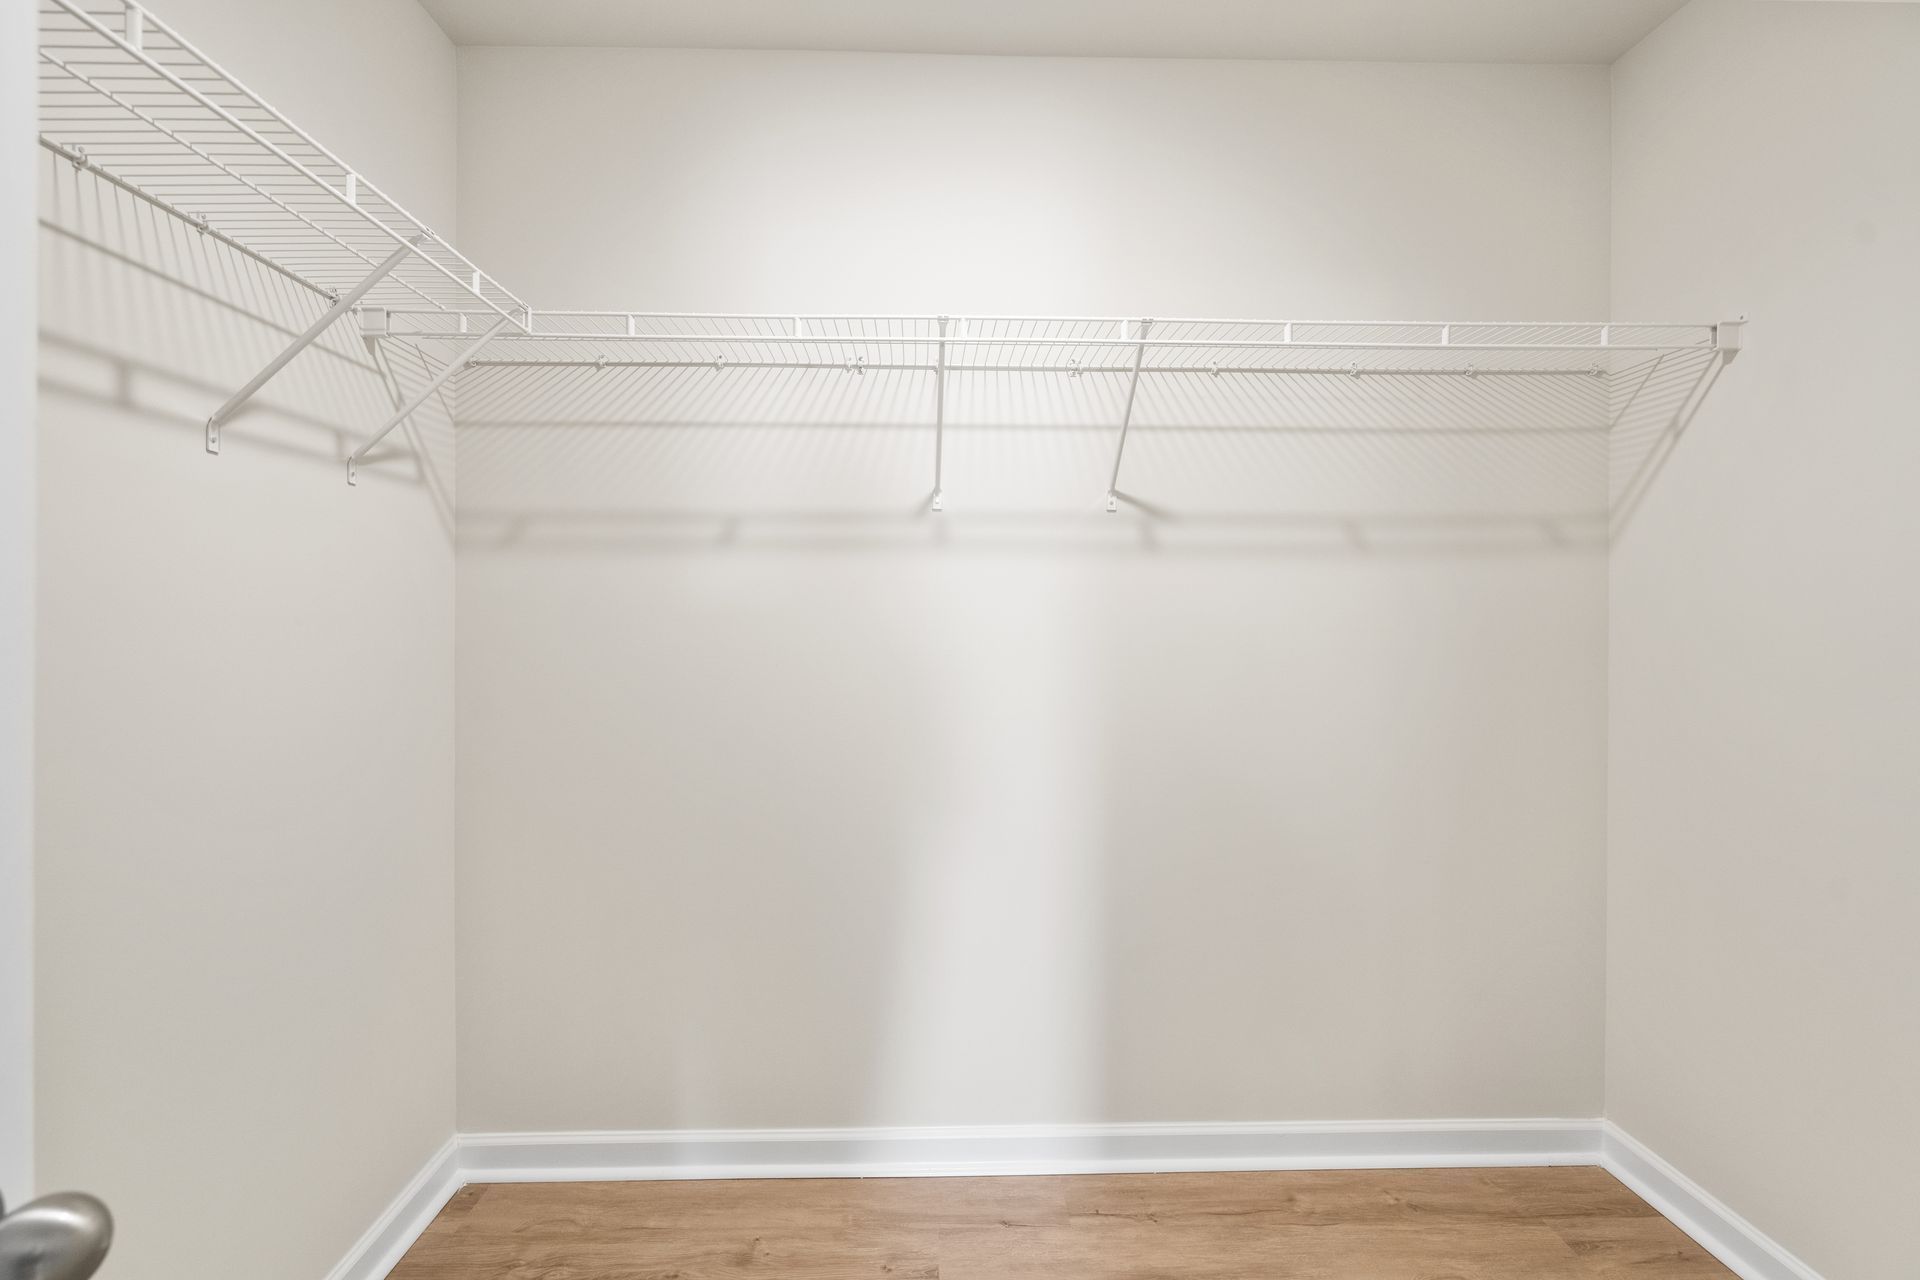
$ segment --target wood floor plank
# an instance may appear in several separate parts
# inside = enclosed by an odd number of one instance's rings
[[[1668,1220],[1651,1211],[1639,1217],[1582,1217],[1559,1219],[1549,1224],[1579,1257],[1586,1261],[1595,1276],[1610,1280],[1624,1280],[1628,1276],[1658,1275],[1664,1280],[1724,1280],[1731,1273],[1721,1263]]]
[[[1565,1166],[1549,1168],[1488,1168],[1474,1171],[1488,1189],[1506,1198],[1518,1214],[1530,1217],[1657,1217],[1657,1212],[1605,1169],[1594,1166]]]
[[[394,1271],[390,1280],[1047,1280],[1625,1280],[1733,1280],[1730,1273],[1610,1175],[1594,1167],[1127,1175],[1072,1177],[858,1179],[506,1184],[463,1188]]]
[[[1068,1220],[1064,1179],[1043,1177],[1020,1178],[914,1178],[837,1180],[846,1192],[853,1222],[875,1228],[902,1229],[913,1231],[1065,1226]]]
[[[434,1255],[456,1248],[468,1216],[491,1189],[482,1183],[460,1187],[440,1211],[412,1247],[410,1254]]]
[[[1070,1213],[1145,1217],[1157,1221],[1257,1217],[1272,1225],[1323,1225],[1507,1218],[1530,1219],[1548,1215],[1653,1212],[1597,1167],[1524,1169],[1334,1170],[1304,1175],[1253,1173],[1124,1175],[1065,1179]]]
[[[1080,1220],[1066,1229],[1045,1230],[1020,1238],[973,1233],[941,1240],[940,1280],[1137,1280],[1142,1277],[1178,1277],[1182,1280],[1494,1280],[1592,1280],[1591,1273],[1560,1237],[1546,1227],[1520,1224],[1390,1224],[1219,1228],[1208,1224],[1154,1224],[1113,1218]]]
[[[941,1272],[930,1241],[884,1240],[845,1231],[824,1231],[806,1236],[703,1232],[664,1232],[612,1241],[594,1235],[502,1242],[490,1250],[476,1250],[409,1265],[392,1273],[397,1280],[682,1280],[936,1280]]]

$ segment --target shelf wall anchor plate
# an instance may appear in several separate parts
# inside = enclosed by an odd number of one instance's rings
[[[1742,313],[1734,319],[1720,322],[1714,326],[1714,340],[1716,349],[1721,353],[1723,360],[1731,361],[1743,347],[1743,330],[1748,321],[1747,313]]]

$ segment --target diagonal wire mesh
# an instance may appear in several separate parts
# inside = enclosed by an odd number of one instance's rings
[[[503,337],[462,374],[459,419],[480,449],[470,470],[477,483],[516,456],[515,471],[622,491],[620,438],[668,471],[645,481],[675,495],[732,493],[746,512],[776,489],[791,506],[835,492],[828,462],[886,451],[889,492],[919,445],[935,492],[962,485],[968,511],[1012,504],[1043,508],[1095,492],[1114,464],[1119,424],[1132,421],[1131,449],[1117,488],[1163,515],[1273,508],[1408,513],[1444,520],[1526,517],[1566,531],[1606,521],[1609,464],[1623,468],[1611,498],[1631,490],[1647,446],[1673,422],[1700,373],[1723,362],[1714,325],[1344,322],[1069,317],[856,316],[533,312],[527,333]],[[461,327],[447,315],[393,314],[393,332],[452,356]],[[780,483],[747,484],[770,455]],[[570,471],[561,460],[583,450],[597,461]],[[938,468],[937,424],[944,425],[945,479]]]
[[[315,292],[332,296],[349,290],[400,245],[414,249],[367,297],[369,304],[520,317],[526,304],[482,273],[435,233],[152,15],[125,0],[39,0],[39,114],[43,146],[205,230]]]
[[[1414,374],[1426,376],[1606,376],[1663,352],[1712,350],[1714,325],[1509,324],[1022,317],[692,314],[536,311],[528,313],[525,331],[504,336],[475,367],[549,367],[557,370],[619,367],[700,368],[880,369],[931,372],[1131,373],[1138,355],[1142,374]],[[472,321],[440,313],[395,308],[390,319],[394,334],[425,339],[458,337],[474,331]]]
[[[1631,506],[1722,363],[1714,324],[1348,321],[1056,316],[976,316],[535,311],[151,14],[126,0],[40,0],[40,142],[50,153],[180,219],[318,296],[342,296],[398,250],[402,258],[361,302],[386,313],[374,326],[433,369],[464,359],[457,381],[462,423],[606,426],[820,422],[981,431],[1047,425],[1083,433],[1090,455],[1107,451],[1103,433],[1129,420],[1165,448],[1283,431],[1301,439],[1400,441],[1395,449],[1434,449],[1443,437],[1507,438],[1498,449],[1534,448],[1584,460],[1604,441],[1610,506]],[[509,325],[478,358],[467,359],[467,345],[505,318]]]

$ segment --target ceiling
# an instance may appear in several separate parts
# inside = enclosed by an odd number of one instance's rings
[[[1680,0],[420,0],[456,44],[478,45],[611,46],[1138,57],[1609,63],[1682,6]]]

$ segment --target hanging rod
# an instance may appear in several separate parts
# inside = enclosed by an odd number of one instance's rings
[[[1122,339],[1086,337],[1019,336],[949,337],[945,340],[950,346],[1003,347],[1099,347],[1160,349],[1506,352],[1560,351],[1601,352],[1657,352],[1713,349],[1711,342],[1610,344],[1576,343],[1435,343],[1199,338]],[[942,340],[935,336],[742,334],[712,333],[658,334],[607,334],[524,332],[512,335],[513,343],[623,343],[708,345],[934,346]],[[457,340],[461,334],[435,331],[394,331],[392,336],[420,340]]]
[[[541,368],[595,370],[620,369],[807,370],[864,372],[1037,373],[1131,375],[1133,365],[1087,365],[1065,364],[1029,365],[886,363],[865,362],[850,370],[847,362],[799,362],[747,361],[722,358],[706,360],[526,359],[473,359],[465,362],[465,368]],[[1604,376],[1605,371],[1591,366],[1576,368],[1408,367],[1323,367],[1191,365],[1141,365],[1139,373],[1157,375],[1291,375],[1361,377],[1385,375],[1410,376],[1533,377]]]
[[[1296,338],[1293,333],[1410,326],[1243,322],[1280,331],[1280,338],[1159,336],[1189,331],[1204,323],[1185,319],[1113,321],[1128,337],[1062,336],[1056,333],[968,335],[965,321],[935,316],[934,331],[925,335],[792,332],[805,327],[804,316],[731,316],[787,332],[727,333],[518,333],[500,336],[497,346],[530,353],[452,360],[448,366],[472,370],[549,369],[592,375],[611,370],[806,370],[863,375],[871,371],[934,375],[934,485],[928,509],[944,510],[944,434],[948,374],[1026,373],[1127,376],[1126,408],[1120,416],[1104,499],[1107,512],[1117,512],[1124,501],[1119,479],[1142,376],[1190,375],[1341,378],[1574,379],[1620,378],[1627,398],[1607,423],[1578,429],[1604,435],[1617,427],[1669,359],[1686,352],[1702,359],[1701,384],[1711,386],[1708,371],[1729,362],[1741,347],[1744,317],[1716,324],[1674,325],[1629,324],[1508,326],[1529,336],[1570,330],[1594,335],[1590,342],[1451,341],[1457,331],[1477,336],[1501,327],[1489,324],[1433,325],[1438,342],[1343,341]],[[1053,357],[1034,364],[954,362],[947,355],[954,345],[1006,350],[1121,349],[1133,355],[1128,362],[1085,363]],[[1148,353],[1208,352],[1336,352],[1355,356],[1349,361],[1297,365],[1211,362],[1153,363]],[[1362,364],[1377,352],[1431,352],[1464,358],[1480,353],[1562,355],[1556,364]],[[664,359],[620,358],[595,349],[615,345],[723,347],[713,355]],[[841,360],[735,358],[723,352],[758,345],[806,355],[823,347],[854,352]],[[468,339],[465,334],[391,329],[385,315],[378,318],[382,333],[421,342]],[[866,359],[865,350],[904,348],[931,348],[933,360]],[[1663,330],[1690,335],[1691,341],[1658,342],[1613,340]],[[918,325],[919,318],[848,317],[846,323]],[[1646,353],[1623,365],[1597,363],[1603,353]],[[606,313],[631,330],[638,313]],[[574,349],[546,357],[536,352],[569,343]],[[1573,365],[1564,356],[1577,351],[1593,361]],[[536,312],[527,317],[531,325],[554,314]]]
[[[1482,328],[1487,329],[1587,329],[1602,333],[1611,329],[1700,329],[1713,327],[1694,321],[1591,321],[1363,319],[1343,320],[1283,320],[1243,317],[1183,317],[1164,324],[1316,328],[1315,327],[1422,329]],[[933,314],[864,312],[726,312],[583,310],[535,309],[535,320],[742,320],[802,325],[814,321],[912,322],[933,326],[941,317]],[[998,313],[947,316],[956,325],[975,323],[1050,323],[1096,324],[1119,328],[1137,323],[1133,317]],[[952,334],[955,341],[965,335]]]

